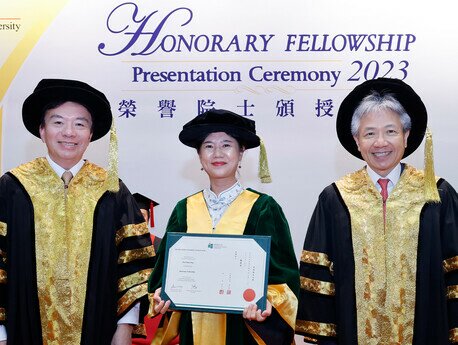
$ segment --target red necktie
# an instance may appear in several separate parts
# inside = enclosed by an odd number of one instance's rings
[[[390,180],[389,179],[381,178],[378,181],[378,183],[381,187],[381,193],[383,204],[383,209],[384,221],[386,217],[386,201],[388,197],[388,191],[387,186]]]

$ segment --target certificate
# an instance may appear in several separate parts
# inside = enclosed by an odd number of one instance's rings
[[[165,300],[171,300],[171,309],[233,313],[241,313],[248,304],[257,304],[261,310],[265,310],[270,247],[270,236],[226,235],[192,234],[182,233],[167,233],[165,262],[161,298]]]

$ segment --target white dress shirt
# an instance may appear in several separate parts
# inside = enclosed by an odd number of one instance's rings
[[[368,174],[375,186],[379,192],[381,191],[381,187],[377,181],[381,178],[385,178],[389,179],[388,185],[387,186],[388,194],[389,196],[392,190],[393,190],[400,178],[401,172],[401,164],[399,163],[388,175],[384,177],[379,175],[368,166],[366,168]]]

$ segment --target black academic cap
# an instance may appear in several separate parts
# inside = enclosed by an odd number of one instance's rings
[[[198,148],[209,134],[216,132],[224,132],[238,140],[246,149],[254,148],[260,145],[260,138],[256,135],[255,122],[252,120],[227,110],[219,109],[212,109],[202,114],[197,116],[193,119],[184,125],[182,130],[179,135],[179,140],[184,144],[191,147]]]
[[[354,112],[364,98],[374,91],[378,92],[382,95],[389,93],[393,95],[401,104],[411,119],[411,128],[403,158],[407,157],[418,148],[422,141],[426,131],[427,123],[427,114],[426,107],[417,93],[407,84],[399,79],[383,78],[368,80],[357,86],[350,92],[340,105],[336,122],[336,127],[338,138],[343,147],[350,153],[356,157],[362,159],[361,155],[351,132],[351,123]]]
[[[148,210],[149,212],[152,203],[153,207],[154,207],[160,204],[157,202],[139,193],[134,193],[133,196],[137,203],[139,207],[139,208]]]
[[[54,79],[43,79],[38,84],[31,95],[24,101],[22,112],[23,122],[28,131],[40,139],[39,129],[43,110],[46,105],[52,102],[67,101],[78,103],[86,107],[92,116],[93,126],[93,131],[91,141],[94,141],[104,136],[110,129],[112,122],[112,115],[109,101],[103,93],[89,85],[83,82],[76,80]]]

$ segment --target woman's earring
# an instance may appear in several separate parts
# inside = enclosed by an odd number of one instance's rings
[[[242,168],[241,163],[239,163],[238,168],[241,169]]]
[[[202,167],[199,169],[202,171],[205,169]]]

